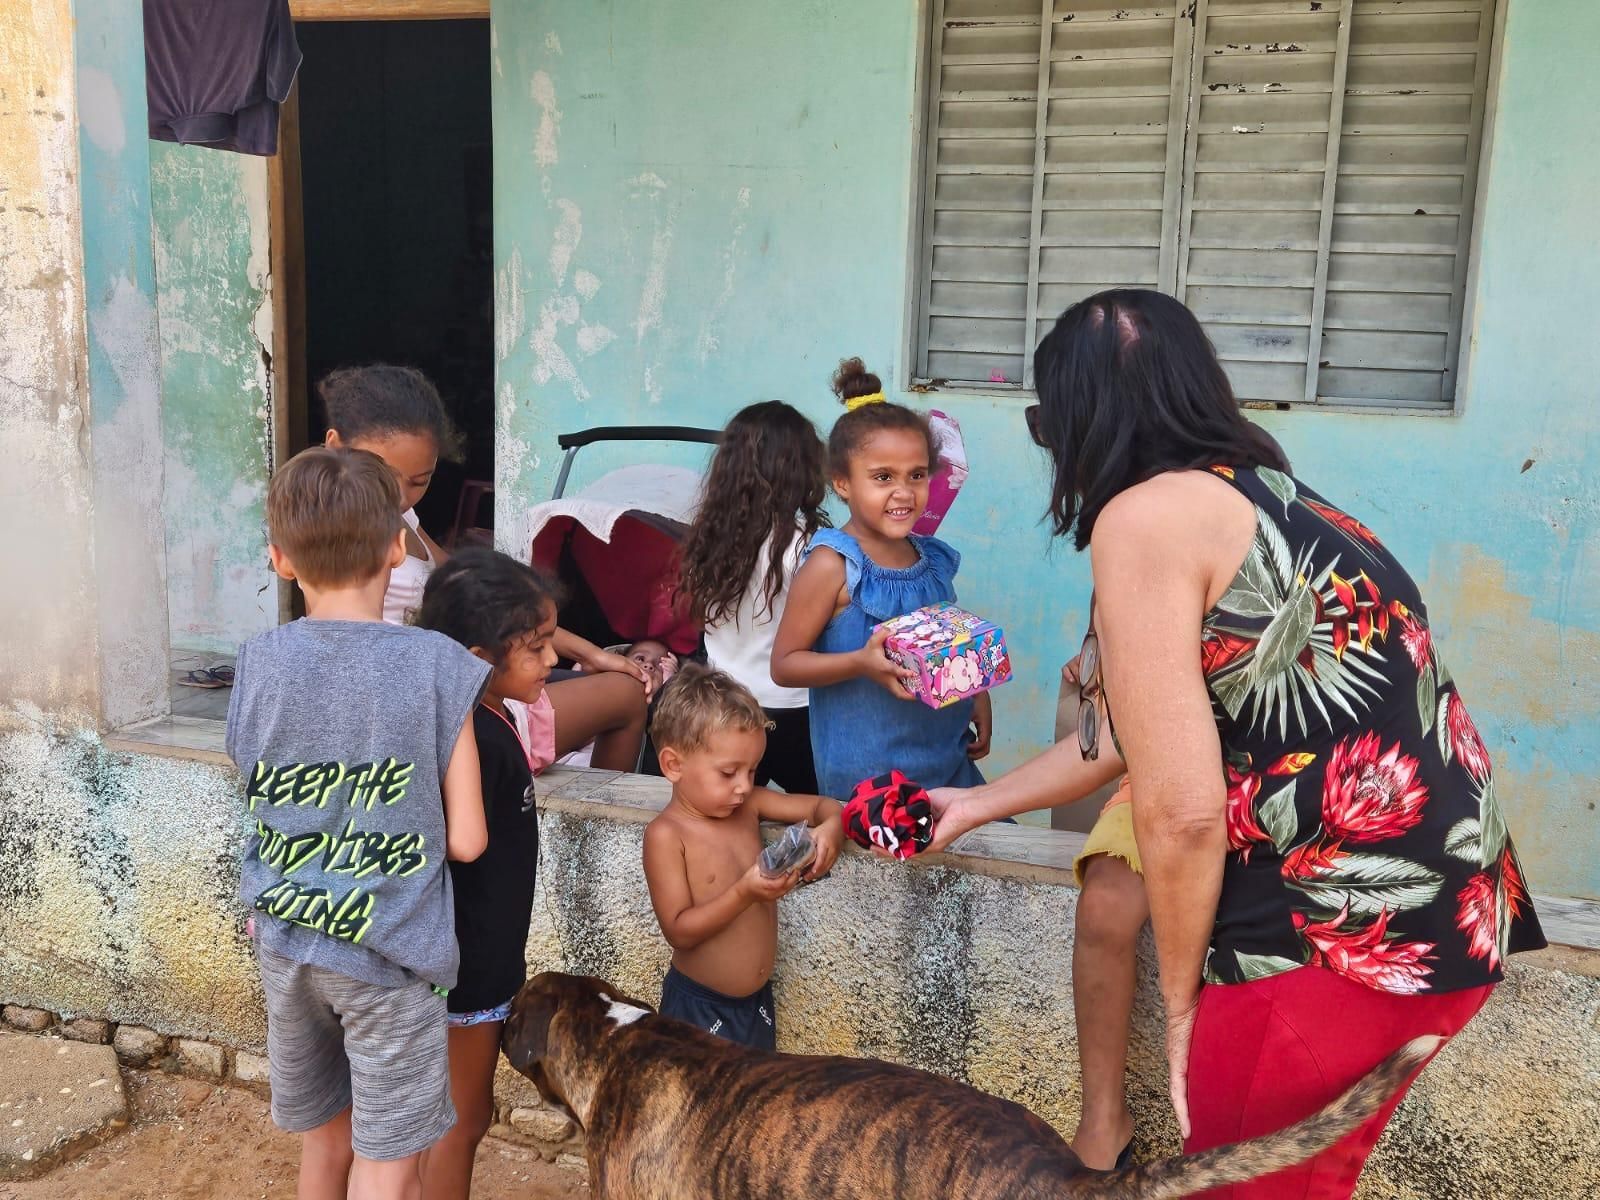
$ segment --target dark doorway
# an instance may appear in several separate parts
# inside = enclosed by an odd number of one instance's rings
[[[493,479],[492,192],[489,25],[487,20],[299,22],[295,30],[305,58],[299,76],[299,141],[305,284],[305,365],[309,384],[306,441],[320,443],[325,426],[315,382],[336,367],[382,361],[415,366],[432,378],[467,441],[463,463],[441,462],[433,485],[417,509],[422,526],[440,542],[449,537],[464,482]],[[492,521],[492,503],[465,523],[486,526]]]

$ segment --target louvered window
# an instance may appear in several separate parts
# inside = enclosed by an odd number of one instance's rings
[[[1471,220],[1487,88],[1495,0],[1200,0],[1180,6],[1109,0],[932,0],[914,368],[921,381],[1031,389],[1031,350],[1065,306],[1104,287],[1142,285],[1176,294],[1200,316],[1242,400],[1265,402],[1449,407],[1454,398]]]

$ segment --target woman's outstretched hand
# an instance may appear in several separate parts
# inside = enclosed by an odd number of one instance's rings
[[[945,787],[932,789],[928,793],[935,820],[933,837],[923,853],[942,852],[977,824],[970,815],[970,789]]]

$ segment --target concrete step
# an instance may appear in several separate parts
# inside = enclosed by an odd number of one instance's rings
[[[111,1046],[0,1032],[0,1181],[31,1177],[124,1127],[128,1120],[128,1102],[122,1086],[117,1057]]]

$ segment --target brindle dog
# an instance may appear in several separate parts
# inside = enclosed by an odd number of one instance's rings
[[[623,996],[600,978],[547,973],[529,980],[517,995],[502,1040],[507,1059],[550,1101],[567,1109],[587,1133],[590,1184],[595,1200],[950,1200],[1058,1200],[1080,1197],[1156,1200],[1252,1179],[1306,1160],[1363,1123],[1436,1050],[1441,1038],[1415,1038],[1326,1108],[1285,1130],[1238,1144],[1107,1173],[1086,1168],[1054,1129],[1023,1107],[936,1075],[872,1060],[772,1054],[734,1044],[653,1012],[648,1006]]]

